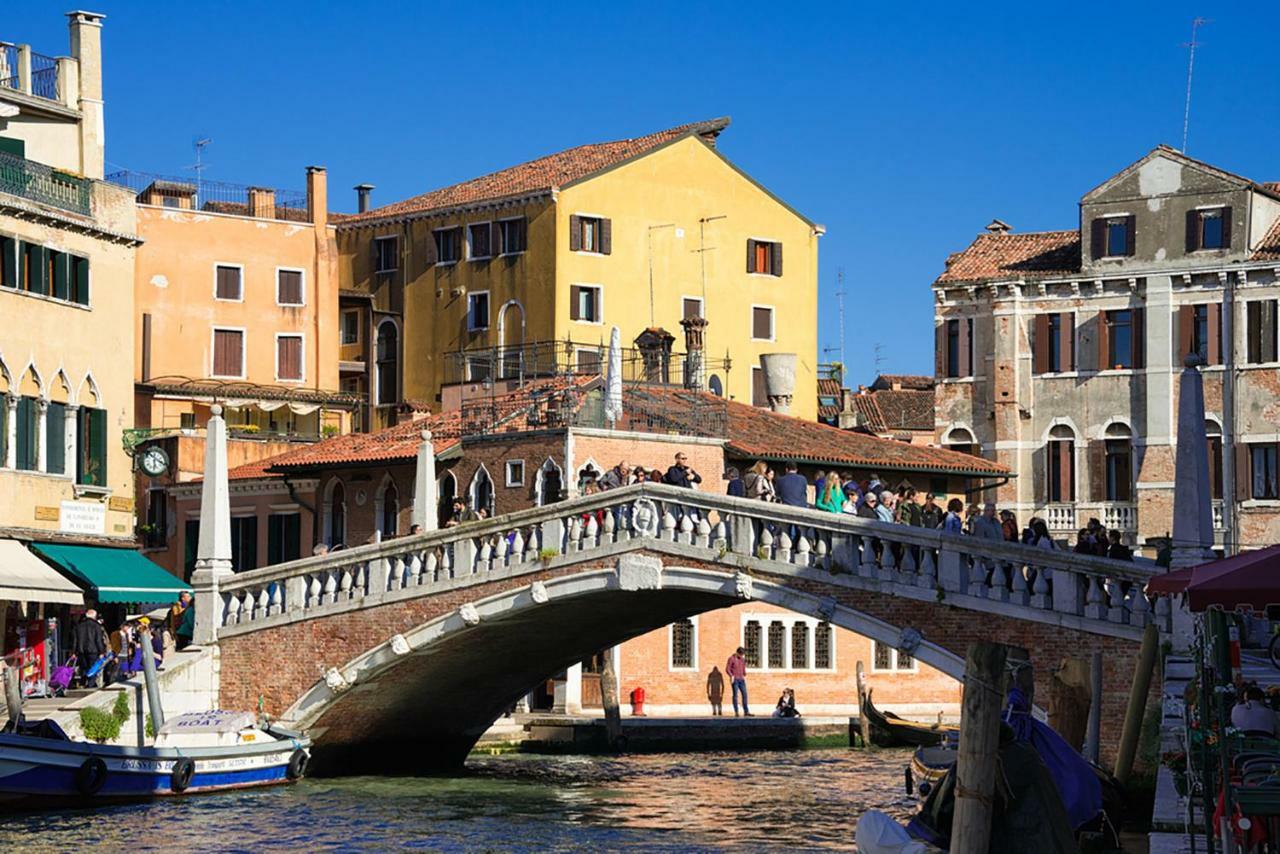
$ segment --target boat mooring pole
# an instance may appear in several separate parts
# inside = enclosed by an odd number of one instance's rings
[[[614,658],[614,648],[610,647],[602,652],[603,662],[601,677],[601,685],[602,705],[604,710],[607,741],[610,750],[620,750],[622,741],[617,678],[613,662]]]
[[[3,672],[4,690],[9,720],[13,721],[15,729],[22,720],[22,702],[21,691],[17,674],[14,668],[5,666]]]
[[[865,713],[867,698],[867,690],[864,663],[860,659],[856,663],[856,681],[859,703],[859,727],[863,749],[869,748],[871,744],[869,718]]]
[[[1086,759],[1097,764],[1100,757],[1100,731],[1102,688],[1102,652],[1094,652],[1092,656],[1090,670],[1091,697],[1084,754]]]
[[[1009,650],[1005,645],[987,642],[975,642],[969,646],[966,662],[959,745],[956,767],[955,803],[950,850],[956,854],[987,854],[990,845],[1001,719],[1005,693],[1005,668]]]
[[[1155,662],[1158,642],[1158,631],[1154,623],[1148,623],[1144,632],[1143,640],[1135,671],[1114,772],[1116,779],[1122,784],[1127,782],[1132,770],[1142,726],[1145,708]],[[1135,595],[1142,595],[1141,590]]]
[[[153,724],[153,731],[158,734],[164,721],[152,643],[151,630],[148,625],[141,628],[141,634],[144,646],[142,658],[145,684],[149,708]]]

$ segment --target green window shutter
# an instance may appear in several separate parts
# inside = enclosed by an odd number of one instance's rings
[[[29,256],[31,265],[30,278],[30,288],[33,293],[44,295],[49,294],[48,267],[48,248],[33,245]]]
[[[0,137],[0,152],[19,157],[25,158],[25,140],[9,137]]]
[[[12,288],[18,287],[19,280],[18,273],[19,269],[18,264],[18,241],[12,238],[0,237],[0,285]]]
[[[106,423],[106,411],[99,409],[81,408],[78,443],[79,461],[78,482],[83,485],[105,486],[107,482]]]
[[[77,256],[68,256],[69,260],[72,289],[71,299],[77,303],[83,305],[89,305],[89,259]]]
[[[70,298],[69,277],[69,256],[60,252],[52,252],[51,256],[53,272],[53,286],[52,293],[55,298],[65,300]]]
[[[0,467],[4,466],[7,460],[8,425],[7,423],[9,411],[8,404],[8,396],[0,393]]]
[[[51,402],[48,406],[46,414],[46,429],[45,433],[46,451],[46,471],[55,474],[63,474],[65,470],[65,420],[66,412],[65,405],[61,403]]]
[[[37,465],[37,439],[36,432],[37,426],[36,399],[28,397],[19,397],[16,414],[17,422],[17,428],[16,469],[21,470],[35,470]]]

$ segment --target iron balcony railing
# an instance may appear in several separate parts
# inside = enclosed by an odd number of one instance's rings
[[[30,67],[30,87],[26,94],[52,101],[59,101],[59,78],[56,58],[36,53],[14,44],[0,43],[0,88],[23,92],[22,74],[20,70],[22,63],[21,58],[24,54],[29,57]]]
[[[92,181],[6,152],[0,152],[0,192],[15,195],[28,200],[85,215],[91,215],[91,199]]]
[[[107,182],[127,187],[140,197],[138,201],[156,204],[170,204],[176,201],[183,202],[177,206],[214,212],[246,215],[250,214],[250,192],[253,188],[249,185],[204,179],[193,176],[170,176],[135,170],[121,170],[105,175]],[[306,192],[261,187],[271,192],[273,218],[304,221],[307,217],[308,206]],[[154,188],[165,201],[150,201],[142,196]]]
[[[0,88],[15,90],[20,90],[20,79],[18,69],[18,45],[0,43]]]

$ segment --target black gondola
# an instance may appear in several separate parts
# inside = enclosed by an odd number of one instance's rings
[[[862,713],[869,722],[872,741],[875,745],[882,747],[909,747],[934,746],[942,743],[949,733],[958,733],[958,728],[950,725],[918,723],[904,720],[890,712],[882,712],[875,707],[872,698],[872,691],[868,690],[865,700],[862,705]]]

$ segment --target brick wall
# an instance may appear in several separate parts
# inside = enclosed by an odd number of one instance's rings
[[[573,465],[576,472],[592,461],[604,472],[624,460],[634,467],[642,467],[648,470],[659,469],[664,473],[673,465],[675,453],[682,452],[688,456],[688,464],[703,478],[698,490],[723,495],[728,487],[724,480],[725,458],[723,447],[720,443],[690,442],[671,437],[630,433],[617,437],[602,435],[598,431],[585,432],[576,429],[573,433]]]

